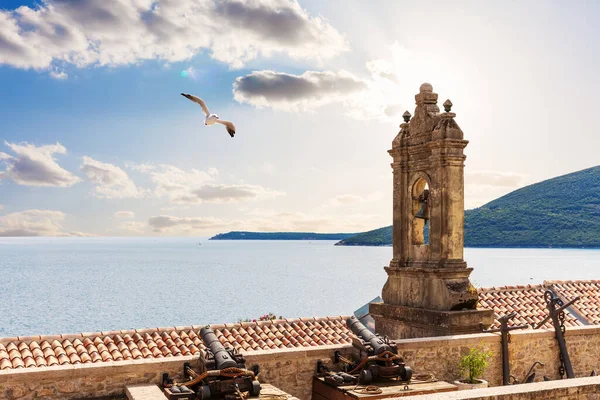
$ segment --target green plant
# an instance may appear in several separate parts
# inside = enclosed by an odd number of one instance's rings
[[[467,290],[468,293],[473,295],[477,295],[478,293],[477,287],[479,287],[478,283],[475,281],[471,281],[473,282],[469,282],[469,284]]]
[[[267,314],[263,315],[256,319],[251,319],[247,318],[243,319],[238,319],[238,323],[247,322],[268,321],[272,321],[278,319],[284,319],[283,316],[279,316],[279,318],[277,318],[276,314],[270,312]]]
[[[466,374],[467,376],[466,382],[472,384],[478,383],[477,381],[483,374],[488,365],[488,360],[492,355],[492,350],[485,351],[475,348],[470,348],[469,353],[462,357],[459,365],[461,374]]]

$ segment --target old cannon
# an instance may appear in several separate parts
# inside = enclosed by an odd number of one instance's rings
[[[352,316],[346,320],[346,324],[355,335],[360,339],[360,343],[354,343],[355,347],[359,348],[361,352],[366,352],[366,356],[359,361],[354,362],[342,356],[339,351],[334,354],[334,362],[341,361],[346,364],[344,374],[336,373],[333,377],[330,371],[324,371],[322,367],[320,372],[327,373],[331,378],[325,377],[325,380],[334,385],[341,385],[343,380],[346,383],[349,379],[348,375],[356,376],[359,383],[367,385],[376,381],[393,379],[405,382],[411,381],[413,371],[409,366],[405,365],[403,358],[398,355],[397,345],[386,337],[381,337],[372,333],[356,317]]]
[[[162,384],[165,394],[169,400],[184,399],[207,400],[211,398],[222,398],[227,400],[242,399],[246,398],[245,391],[251,396],[256,396],[260,394],[261,386],[256,377],[259,368],[255,365],[252,370],[246,369],[244,357],[232,349],[227,349],[223,346],[210,326],[205,326],[200,331],[200,335],[206,347],[205,356],[200,358],[200,371],[194,371],[188,363],[184,364],[184,374],[189,380],[180,382],[170,378],[167,373],[163,374]]]
[[[373,333],[354,316],[346,319],[346,324],[355,335],[362,340],[362,344],[367,352],[367,357],[360,362],[353,370],[361,370],[359,380],[360,382],[366,384],[382,379],[397,379],[401,381],[410,381],[412,374],[412,369],[405,365],[403,358],[398,355],[397,345],[393,342],[389,341],[387,337],[381,337]]]

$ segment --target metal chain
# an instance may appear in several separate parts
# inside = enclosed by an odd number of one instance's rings
[[[170,387],[174,385],[179,385],[191,386],[195,385],[199,383],[207,377],[215,377],[219,376],[231,378],[234,378],[242,376],[247,376],[252,378],[252,380],[256,380],[256,377],[253,371],[234,367],[230,367],[220,370],[212,370],[206,371],[199,375],[196,372],[196,376],[192,376],[193,379],[186,382],[182,382],[176,381],[172,384],[164,385],[166,387]]]
[[[560,364],[559,368],[559,372],[561,379],[563,379],[565,372],[565,367],[564,358],[562,352],[560,352],[559,355]],[[563,335],[564,335],[565,331],[565,319],[564,310],[558,314],[558,319],[560,323],[559,327]],[[561,306],[563,302],[559,300],[556,302]]]
[[[560,363],[559,370],[560,378],[563,379],[565,373],[564,360],[562,354],[560,354],[559,357]]]

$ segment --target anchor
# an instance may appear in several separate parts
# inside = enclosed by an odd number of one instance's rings
[[[573,378],[575,377],[565,341],[564,334],[565,330],[564,321],[565,319],[564,310],[580,299],[579,295],[565,304],[561,299],[555,296],[553,292],[547,290],[544,294],[544,298],[547,304],[549,315],[536,326],[533,326],[534,329],[538,329],[544,325],[551,318],[555,333],[555,337],[558,343],[560,352],[559,356],[561,364],[559,368],[559,373],[562,379],[566,371],[567,378]]]

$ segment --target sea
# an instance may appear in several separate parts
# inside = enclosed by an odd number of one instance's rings
[[[334,241],[214,241],[203,238],[178,237],[142,238],[37,238],[0,238],[0,337],[87,332],[155,327],[199,325],[257,319],[262,315],[270,313],[287,318],[321,316],[349,315],[379,295],[387,277],[383,268],[392,258],[392,247],[334,247]],[[498,249],[467,248],[464,255],[469,267],[474,268],[470,280],[478,287],[537,284],[545,280],[600,279],[600,250],[576,249]]]

